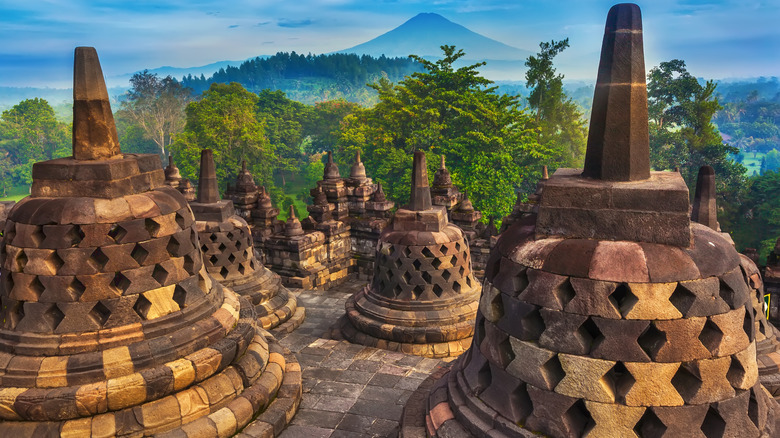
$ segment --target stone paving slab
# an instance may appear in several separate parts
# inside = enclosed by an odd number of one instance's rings
[[[443,360],[426,358],[352,344],[346,341],[322,338],[344,313],[346,299],[367,284],[362,281],[352,280],[326,291],[290,290],[297,296],[299,304],[306,308],[306,320],[291,334],[272,332],[279,342],[295,354],[302,369],[303,397],[299,410],[286,430],[281,434],[281,438],[340,437],[347,438],[396,437],[404,404],[425,378],[452,359]]]

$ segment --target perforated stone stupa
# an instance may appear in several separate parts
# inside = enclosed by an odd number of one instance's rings
[[[346,302],[346,314],[339,323],[341,334],[351,342],[430,357],[446,357],[461,354],[470,345],[480,287],[472,275],[469,249],[462,230],[448,222],[445,207],[432,205],[425,162],[425,154],[419,151],[414,154],[411,201],[409,207],[398,209],[391,224],[382,234],[377,245],[376,260],[372,282]]]
[[[764,287],[759,269],[755,263],[745,255],[739,254],[741,267],[747,278],[751,290],[750,301],[754,319],[758,373],[761,384],[776,398],[780,394],[780,341],[777,330],[772,324],[768,322],[764,308]],[[717,218],[716,181],[714,169],[710,166],[702,166],[698,174],[693,206],[691,215],[692,221],[700,223],[716,231],[721,231]],[[720,233],[727,240],[733,244],[729,233]]]
[[[687,436],[724,437],[778,436],[778,405],[758,382],[755,331],[748,277],[734,248],[713,229],[688,220],[688,190],[677,172],[650,172],[648,163],[647,110],[640,10],[635,4],[614,5],[608,15],[595,94],[585,170],[558,169],[543,186],[538,215],[517,222],[501,235],[488,263],[472,346],[443,377],[416,393],[406,405],[401,436],[429,436],[674,437]]]
[[[232,200],[220,200],[212,151],[206,148],[201,154],[201,162],[198,195],[197,201],[189,203],[194,213],[206,271],[224,286],[245,297],[256,307],[259,325],[265,329],[272,329],[283,324],[285,331],[290,331],[299,326],[305,317],[304,308],[298,307],[296,298],[282,285],[280,276],[268,269],[256,259],[251,232],[245,220],[236,214]]]
[[[92,48],[80,47],[75,50],[73,156],[34,164],[32,194],[18,203],[9,214],[0,250],[2,264],[0,350],[0,437],[82,436],[227,436],[242,430],[250,436],[267,436],[280,432],[297,408],[301,394],[300,370],[294,357],[257,326],[255,309],[248,301],[211,279],[203,265],[193,215],[182,194],[166,184],[158,155],[121,154],[97,52]]]

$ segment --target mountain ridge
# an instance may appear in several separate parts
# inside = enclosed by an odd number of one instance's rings
[[[453,45],[465,52],[464,60],[472,60],[487,61],[491,60],[518,61],[523,60],[533,53],[527,50],[517,48],[479,34],[436,13],[420,13],[397,27],[368,41],[349,48],[340,50],[334,53],[348,53],[365,54],[373,56],[404,57],[413,54],[423,57],[441,57],[440,45]]]

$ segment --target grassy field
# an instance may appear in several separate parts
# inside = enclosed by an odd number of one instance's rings
[[[28,186],[12,186],[8,191],[8,196],[0,198],[0,201],[18,201],[25,197],[29,195],[29,191],[30,187]]]
[[[747,168],[747,175],[752,176],[755,170],[756,174],[760,174],[761,166],[761,161],[765,153],[759,153],[755,154],[751,152],[746,154],[742,164]]]
[[[295,207],[298,219],[302,219],[308,216],[308,212],[306,208],[306,203],[297,196],[298,195],[305,190],[308,194],[308,190],[312,187],[308,187],[301,177],[301,181],[289,181],[284,187],[284,191],[286,195],[293,199],[293,203]],[[289,211],[281,206],[277,206],[280,210],[280,214],[277,219],[283,220],[287,219]]]

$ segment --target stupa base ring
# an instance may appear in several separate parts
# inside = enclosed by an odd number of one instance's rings
[[[333,331],[336,338],[341,337],[352,343],[415,355],[433,358],[440,358],[455,357],[460,355],[466,351],[470,347],[472,339],[472,334],[464,338],[441,342],[418,343],[406,342],[398,342],[388,339],[379,338],[358,330],[345,314],[338,321]]]

